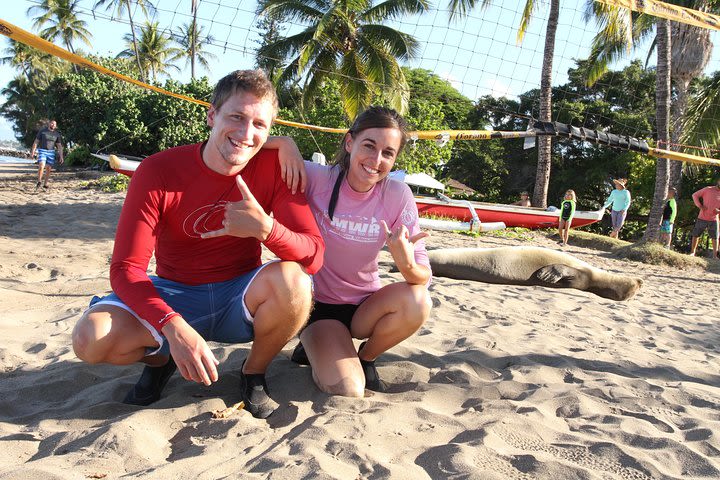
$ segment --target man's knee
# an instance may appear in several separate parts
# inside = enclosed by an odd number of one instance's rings
[[[94,364],[103,362],[105,359],[105,353],[98,343],[100,339],[98,334],[102,320],[99,315],[91,312],[86,312],[77,323],[72,333],[72,344],[74,352],[78,358],[88,363]]]
[[[310,276],[295,262],[279,262],[276,267],[271,273],[272,291],[277,297],[294,309],[304,309],[309,308],[312,302],[312,281]]]

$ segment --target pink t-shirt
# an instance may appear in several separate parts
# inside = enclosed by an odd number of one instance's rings
[[[720,208],[720,190],[715,186],[708,186],[694,193],[693,198],[696,203],[698,203],[698,199],[702,198],[702,203],[707,209],[700,209],[698,217],[699,219],[707,221],[713,221],[718,219],[718,214],[716,209]]]
[[[386,236],[380,221],[384,220],[393,231],[402,224],[406,226],[412,236],[420,232],[417,207],[410,188],[402,182],[387,178],[376,185],[369,192],[361,193],[352,190],[345,178],[342,183],[332,222],[328,214],[328,206],[339,169],[306,162],[308,183],[305,194],[312,212],[316,220],[325,243],[324,265],[314,276],[314,294],[317,301],[332,304],[358,304],[368,296],[381,288],[377,257],[385,244]],[[423,239],[415,243],[415,262],[429,268],[429,262]]]

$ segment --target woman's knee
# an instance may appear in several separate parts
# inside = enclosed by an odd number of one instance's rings
[[[410,285],[406,301],[406,308],[408,313],[407,317],[409,321],[413,323],[413,326],[419,329],[429,317],[432,306],[432,301],[429,292],[424,285]]]
[[[341,378],[340,380],[333,383],[329,382],[324,382],[313,373],[313,378],[317,387],[325,393],[332,395],[336,395],[348,397],[364,397],[364,392],[365,382],[364,375],[349,374]]]

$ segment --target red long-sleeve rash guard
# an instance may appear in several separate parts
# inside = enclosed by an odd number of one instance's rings
[[[159,331],[166,322],[177,314],[161,299],[146,273],[150,257],[155,253],[158,276],[182,283],[194,285],[228,280],[260,266],[261,245],[257,239],[226,236],[209,239],[201,239],[200,234],[222,228],[225,203],[243,200],[234,176],[225,176],[210,170],[201,159],[201,143],[169,149],[146,158],[133,175],[119,220],[110,271],[111,288],[133,311]],[[324,244],[304,195],[291,193],[281,179],[276,150],[262,149],[242,170],[241,175],[258,202],[268,214],[272,211],[274,218],[273,229],[264,244],[282,260],[297,261],[312,275],[322,266]]]

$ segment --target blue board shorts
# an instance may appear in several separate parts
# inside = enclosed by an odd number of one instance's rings
[[[673,224],[672,222],[671,224],[669,220],[663,220],[660,226],[660,232],[662,233],[671,234],[673,230]]]
[[[252,341],[254,337],[253,318],[244,301],[247,290],[255,277],[264,267],[273,262],[268,263],[228,281],[196,285],[188,285],[155,276],[149,277],[162,299],[206,340],[227,343],[246,343]],[[147,355],[161,354],[169,356],[169,345],[162,333],[155,330],[148,321],[142,318],[128,306],[114,293],[101,297],[96,296],[91,300],[88,310],[99,305],[113,305],[127,310],[143,325],[148,329],[160,346],[148,349]]]
[[[38,162],[42,164],[46,164],[54,167],[55,161],[55,150],[37,149],[38,155]]]

